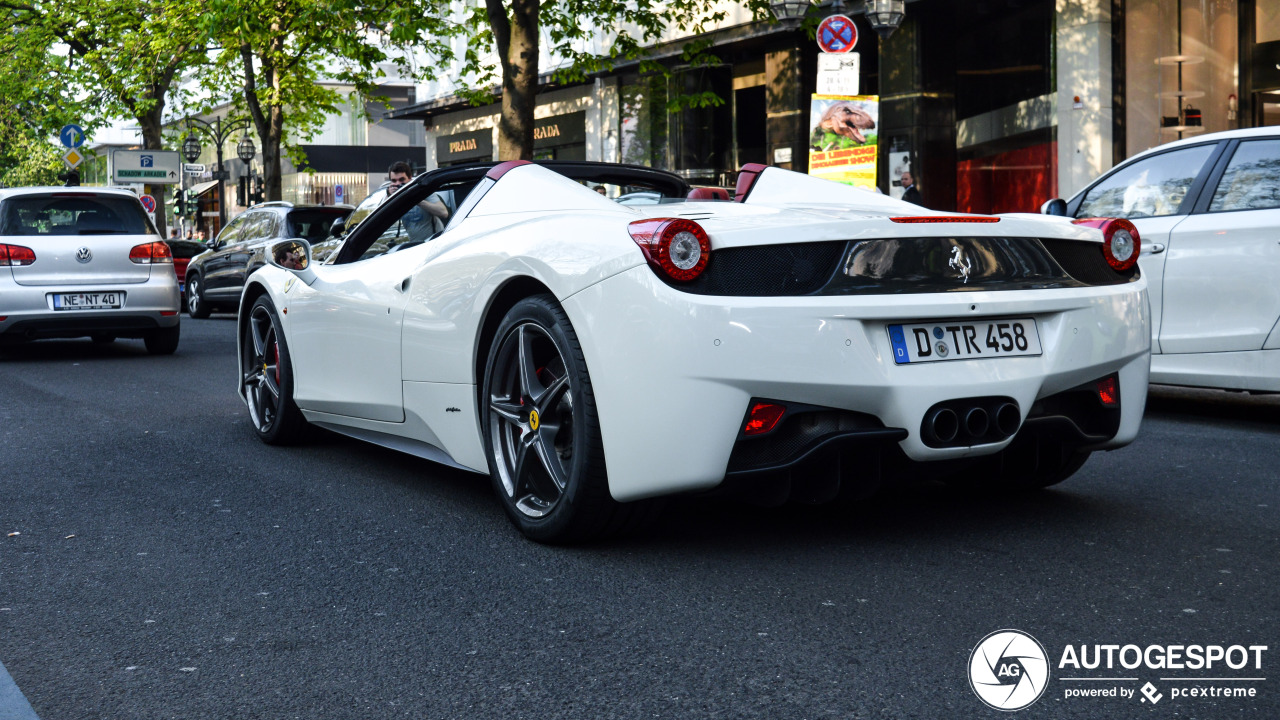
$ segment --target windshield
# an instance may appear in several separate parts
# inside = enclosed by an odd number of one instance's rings
[[[78,193],[51,193],[24,195],[7,199],[0,208],[0,236],[54,236],[77,235],[153,235],[155,231],[138,201],[132,197]]]
[[[348,215],[349,211],[345,209],[303,209],[291,211],[288,215],[288,221],[289,227],[287,236],[291,238],[304,238],[314,243],[326,239],[330,234],[330,228],[335,221]]]

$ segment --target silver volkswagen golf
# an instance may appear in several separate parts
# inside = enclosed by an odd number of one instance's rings
[[[179,292],[171,250],[154,229],[137,197],[127,190],[83,187],[34,187],[0,189],[0,344],[47,338],[89,337],[104,344],[121,337],[143,339],[151,354],[172,354],[179,342]]]

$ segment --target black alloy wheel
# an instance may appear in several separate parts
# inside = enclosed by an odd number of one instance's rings
[[[201,279],[197,274],[187,277],[186,294],[187,311],[190,317],[196,319],[209,318],[212,309],[203,296],[203,284]]]
[[[528,537],[539,542],[572,542],[628,528],[653,503],[617,503],[609,494],[602,442],[591,383],[578,339],[564,311],[551,296],[535,296],[518,302],[501,322],[490,350],[482,391],[485,439],[494,490],[511,520]]]
[[[252,421],[259,438],[269,444],[288,444],[298,439],[306,423],[293,400],[293,379],[287,344],[279,330],[280,324],[271,300],[265,295],[255,301],[243,330],[242,355],[243,386]]]

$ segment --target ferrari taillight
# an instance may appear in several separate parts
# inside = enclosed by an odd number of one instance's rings
[[[696,279],[705,269],[709,261],[711,250],[710,242],[706,233],[698,223],[684,218],[657,218],[632,222],[629,226],[629,232],[649,262],[673,280],[680,282],[687,282]]]
[[[33,264],[36,259],[36,255],[32,249],[22,246],[0,244],[0,266],[24,266]]]
[[[1126,272],[1135,266],[1140,253],[1140,235],[1135,225],[1128,220],[1120,218],[1087,218],[1074,220],[1074,223],[1099,229],[1103,234],[1102,251],[1107,262],[1116,272]]]
[[[748,436],[762,435],[768,433],[774,429],[785,413],[786,408],[782,405],[772,403],[756,402],[752,406],[743,430],[744,434]]]
[[[1115,407],[1119,406],[1119,389],[1117,376],[1113,375],[1097,381],[1096,386],[1100,403],[1106,407]]]
[[[132,262],[139,264],[150,264],[173,263],[172,249],[165,242],[160,241],[134,246],[130,251],[129,257]]]

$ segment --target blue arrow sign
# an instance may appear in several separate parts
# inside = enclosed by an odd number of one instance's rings
[[[60,140],[65,147],[72,148],[78,148],[82,146],[85,140],[85,135],[83,130],[80,126],[73,124],[68,124],[63,126],[60,132]]]

